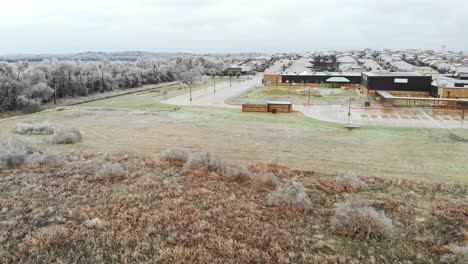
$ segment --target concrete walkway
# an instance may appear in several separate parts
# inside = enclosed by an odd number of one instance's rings
[[[163,103],[172,105],[191,106],[209,106],[213,107],[236,108],[241,108],[241,105],[236,105],[226,104],[225,101],[230,98],[240,95],[246,92],[251,89],[255,88],[261,85],[262,75],[255,75],[251,80],[239,81],[233,81],[231,87],[229,82],[224,82],[216,85],[216,92],[214,92],[213,86],[203,89],[192,92],[192,101],[190,101],[190,94],[188,93],[161,101]]]

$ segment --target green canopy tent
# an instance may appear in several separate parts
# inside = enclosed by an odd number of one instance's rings
[[[350,83],[350,82],[347,78],[341,77],[332,77],[328,79],[327,78],[326,82],[331,83]]]

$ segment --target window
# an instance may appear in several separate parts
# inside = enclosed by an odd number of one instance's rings
[[[408,83],[408,79],[399,78],[395,78],[394,82],[397,83]]]

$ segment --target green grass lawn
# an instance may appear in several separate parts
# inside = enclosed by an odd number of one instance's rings
[[[295,104],[302,104],[308,102],[309,98],[309,94],[308,87],[282,87],[270,86],[268,87],[259,87],[251,90],[235,98],[231,98],[229,101],[236,103],[263,103],[269,101],[281,101],[285,100],[293,102]],[[325,88],[315,89],[311,88],[310,93],[312,103],[330,103],[337,104],[344,103],[348,100],[350,96],[357,96],[354,90],[345,90],[329,88]]]

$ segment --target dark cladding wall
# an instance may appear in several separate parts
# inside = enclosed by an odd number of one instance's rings
[[[353,84],[360,84],[362,80],[362,76],[357,76],[335,75],[282,75],[282,82],[284,83],[288,82],[301,83],[304,81],[306,83],[326,83],[326,80],[332,77],[343,77],[348,79]]]
[[[432,76],[367,76],[367,81],[365,76],[362,80],[362,86],[370,90],[377,90],[400,91],[412,91],[431,92],[432,86]],[[407,79],[407,83],[401,83],[395,82],[395,79]]]

